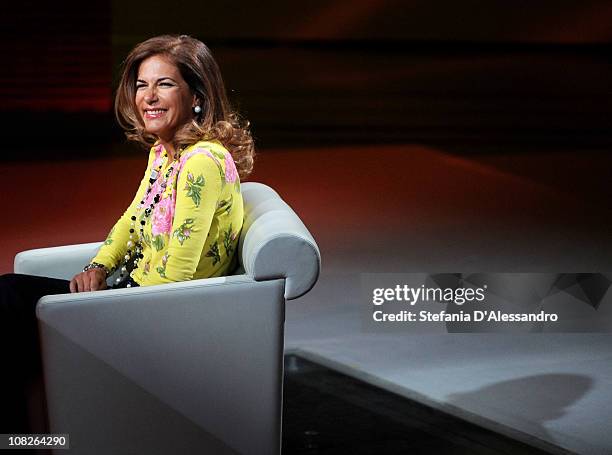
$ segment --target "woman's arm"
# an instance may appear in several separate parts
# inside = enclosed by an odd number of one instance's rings
[[[171,229],[168,247],[163,256],[155,263],[151,263],[150,271],[139,284],[143,286],[188,280],[192,279],[198,265],[217,206],[224,182],[220,174],[219,169],[211,157],[204,153],[197,153],[187,159],[179,175],[173,224]],[[197,183],[198,189],[194,190],[194,183]]]

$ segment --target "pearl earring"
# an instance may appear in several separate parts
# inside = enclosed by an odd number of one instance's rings
[[[197,105],[193,107],[193,110],[195,114],[200,114],[202,112],[202,108],[198,105]]]

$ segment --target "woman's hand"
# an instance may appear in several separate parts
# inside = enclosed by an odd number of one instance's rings
[[[101,268],[93,268],[85,272],[80,273],[74,276],[70,282],[70,293],[103,290],[107,288],[106,277],[106,271]]]

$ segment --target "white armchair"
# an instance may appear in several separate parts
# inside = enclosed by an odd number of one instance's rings
[[[70,434],[71,453],[78,454],[167,454],[192,453],[230,454],[279,454],[282,400],[284,300],[297,298],[310,290],[317,280],[320,266],[320,255],[316,242],[291,208],[269,187],[256,183],[246,183],[242,185],[245,204],[245,221],[238,250],[242,274],[156,286],[42,297],[36,309],[40,327],[50,432]],[[69,279],[89,261],[100,244],[94,243],[26,251],[15,256],[15,272]]]

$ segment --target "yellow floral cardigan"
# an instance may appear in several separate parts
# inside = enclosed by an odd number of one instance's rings
[[[243,220],[243,204],[238,173],[230,153],[218,142],[201,141],[183,150],[178,161],[170,162],[164,146],[158,145],[151,148],[147,169],[133,201],[112,229],[107,238],[92,261],[103,265],[112,270],[122,265],[127,252],[131,228],[133,239],[141,241],[142,255],[137,267],[129,273],[131,278],[141,286],[151,285],[224,275],[232,271],[236,264],[235,252]],[[145,216],[145,208],[152,204],[157,193],[161,195],[149,216]],[[160,170],[153,184],[149,179],[153,170]],[[137,221],[132,222],[133,215]]]

